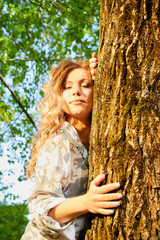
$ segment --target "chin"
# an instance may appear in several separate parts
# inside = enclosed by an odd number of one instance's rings
[[[64,112],[68,115],[68,117],[78,120],[86,120],[91,119],[91,117],[92,109],[87,109],[83,107],[84,108],[77,108],[79,107],[72,109],[66,109],[68,110]]]
[[[78,113],[73,113],[69,114],[70,117],[74,119],[82,121],[80,120],[86,120],[90,119],[91,115],[92,114],[87,114],[87,115],[83,113],[85,112],[80,112]]]

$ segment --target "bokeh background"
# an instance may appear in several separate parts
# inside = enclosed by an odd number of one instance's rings
[[[100,0],[64,0],[66,1],[38,0],[34,1],[30,0],[0,0],[0,100],[0,219],[0,240],[15,240],[19,239],[23,233],[29,217],[28,215],[27,200],[33,185],[31,180],[27,180],[25,174],[27,161],[30,161],[30,142],[38,128],[37,120],[39,118],[37,110],[38,101],[44,96],[40,89],[41,85],[48,80],[48,73],[52,66],[56,66],[59,61],[65,59],[77,60],[90,58],[93,52],[98,50],[99,38],[100,4]]]

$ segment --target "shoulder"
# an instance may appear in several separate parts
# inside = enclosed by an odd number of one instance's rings
[[[55,165],[59,165],[63,163],[61,162],[68,162],[68,159],[72,158],[77,152],[76,150],[79,144],[79,138],[78,134],[72,125],[67,122],[64,122],[60,129],[57,130],[52,136],[52,137],[47,140],[41,148],[39,152],[37,161],[36,166],[40,166],[45,165],[49,166],[54,164]]]
[[[75,128],[69,123],[65,121],[59,129],[48,139],[44,145],[45,148],[48,145],[52,145],[53,147],[56,146],[54,147],[61,146],[63,142],[63,144],[68,142],[72,144],[77,146],[77,145],[80,140],[79,141],[79,136]]]
[[[63,139],[68,141],[72,144],[77,146],[77,145],[79,142],[80,141],[79,136],[75,128],[69,123],[65,121],[61,127],[58,131],[58,132],[57,136],[54,137],[56,137],[62,140],[63,140]]]
[[[78,134],[76,130],[70,123],[66,122],[64,122],[62,126],[47,140],[41,148],[39,153],[41,156],[42,152],[44,154],[53,154],[54,151],[58,151],[60,152],[64,150],[67,151],[69,151],[70,148],[72,148],[72,146],[76,146],[77,147],[79,143],[79,138]]]

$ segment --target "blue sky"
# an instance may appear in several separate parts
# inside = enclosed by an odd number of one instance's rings
[[[30,180],[28,180],[18,181],[19,176],[22,175],[23,171],[23,164],[19,162],[18,161],[12,164],[9,164],[8,159],[8,148],[7,143],[4,143],[3,146],[3,155],[4,156],[0,157],[0,171],[4,172],[3,173],[3,177],[1,180],[1,185],[4,186],[9,186],[7,187],[9,188],[4,191],[0,191],[0,201],[3,201],[4,199],[4,195],[8,194],[9,195],[6,200],[7,200],[8,203],[14,202],[15,203],[19,202],[21,203],[25,200],[27,200],[31,192],[33,186],[33,182]],[[18,197],[14,199],[10,194],[12,194],[15,196],[17,196]]]

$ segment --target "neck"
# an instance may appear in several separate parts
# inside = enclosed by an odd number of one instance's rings
[[[86,148],[88,151],[89,147],[89,141],[90,135],[91,125],[91,121],[90,119],[84,120],[86,121],[74,119],[72,118],[68,118],[68,122],[72,124],[77,131],[80,139],[83,144]]]

